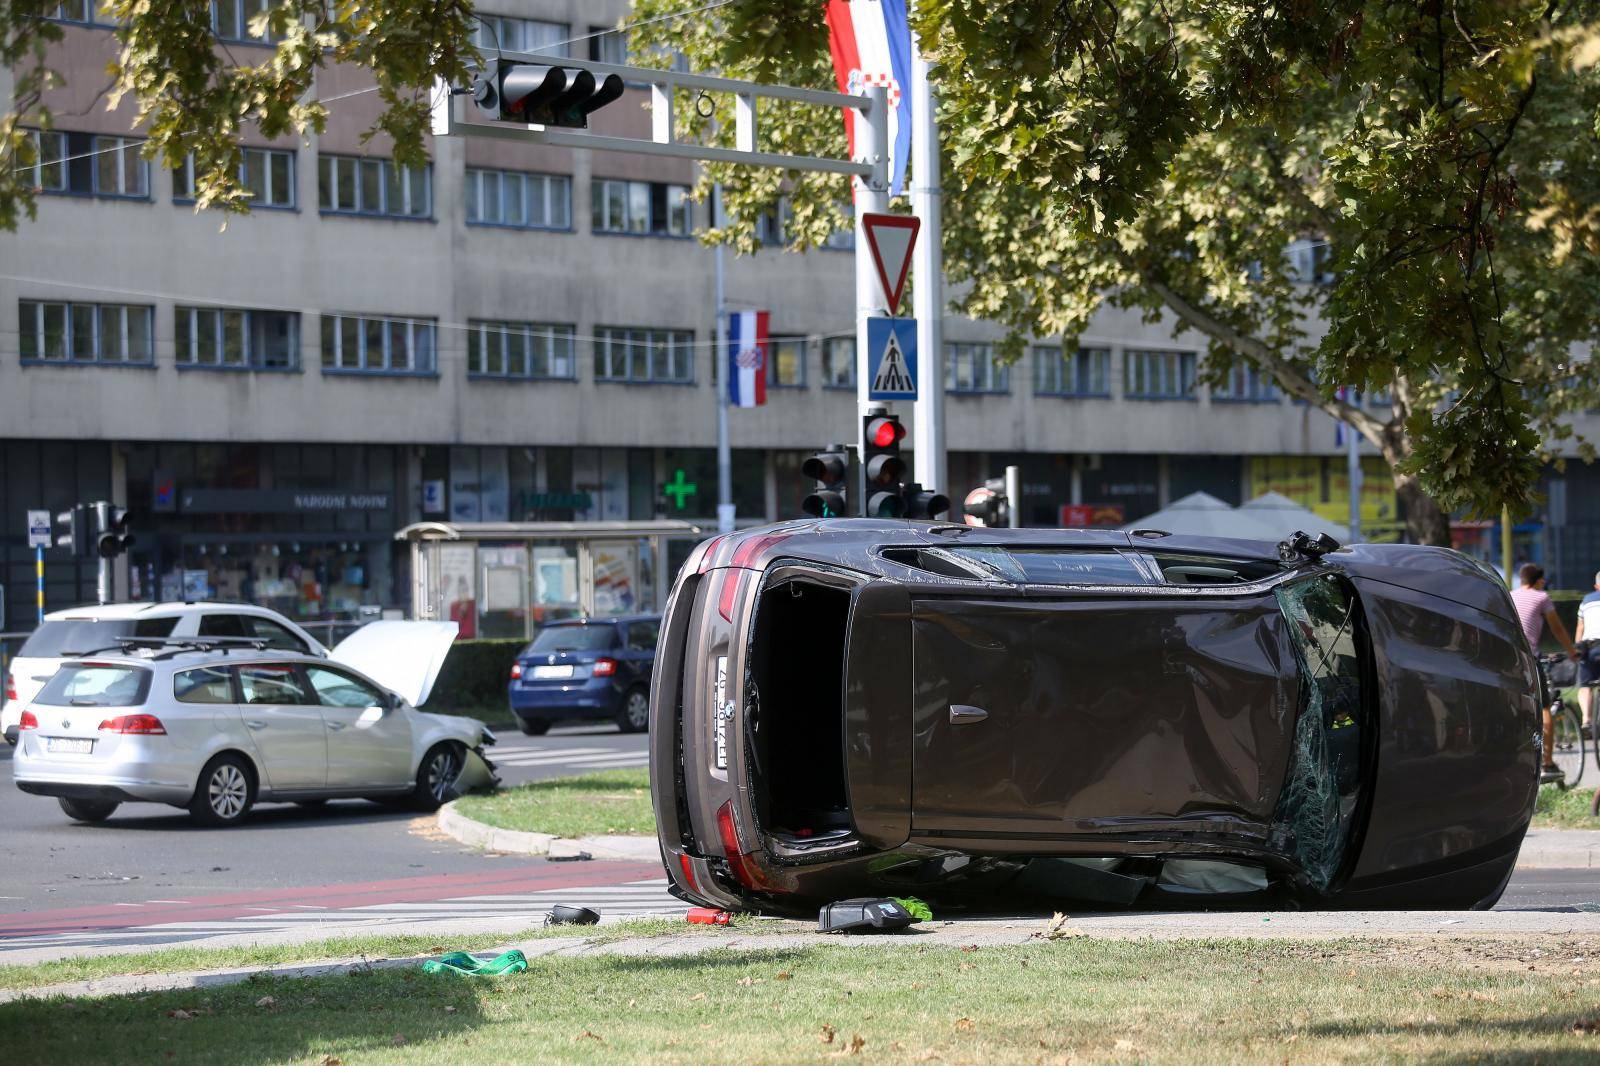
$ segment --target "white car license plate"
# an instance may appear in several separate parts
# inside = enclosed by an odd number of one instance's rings
[[[67,738],[63,737],[46,737],[46,750],[51,753],[88,754],[92,752],[94,739]]]
[[[718,656],[716,664],[713,699],[715,765],[718,770],[726,770],[728,761],[726,732],[728,719],[732,713],[732,705],[726,700],[727,680],[727,656]]]
[[[573,665],[541,665],[533,667],[532,677],[536,679],[565,679],[573,677]]]

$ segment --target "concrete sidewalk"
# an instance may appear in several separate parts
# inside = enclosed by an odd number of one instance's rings
[[[1587,869],[1600,868],[1600,830],[1573,830],[1529,829],[1518,857],[1517,866],[1524,869],[1539,868]]]
[[[1600,913],[1592,912],[1283,912],[1076,914],[1067,923],[1075,935],[1058,941],[1044,940],[1046,919],[1037,917],[922,923],[898,935],[860,936],[822,935],[808,922],[770,919],[723,930],[704,929],[677,935],[613,939],[564,937],[504,943],[474,952],[487,957],[516,946],[532,961],[542,957],[605,954],[669,958],[692,956],[712,950],[772,951],[828,945],[867,950],[917,949],[927,947],[1000,947],[1032,944],[1062,950],[1076,950],[1096,939],[1159,939],[1344,940],[1353,938],[1410,941],[1443,938],[1505,943],[1508,947],[1547,948],[1549,938],[1600,938]],[[347,959],[322,963],[118,976],[21,990],[0,990],[0,1002],[56,996],[101,997],[174,989],[204,989],[239,983],[258,975],[286,978],[329,976],[363,969],[417,966],[426,955],[400,959]],[[473,929],[458,927],[439,936],[471,936]]]

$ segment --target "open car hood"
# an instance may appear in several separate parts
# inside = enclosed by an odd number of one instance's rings
[[[333,647],[329,659],[354,668],[406,700],[412,707],[418,707],[426,701],[459,628],[458,623],[451,621],[406,621],[392,620],[370,622]]]

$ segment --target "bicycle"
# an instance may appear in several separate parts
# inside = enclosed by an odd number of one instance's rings
[[[1547,762],[1560,768],[1561,776],[1551,782],[1564,791],[1575,787],[1583,777],[1585,765],[1585,741],[1577,709],[1566,702],[1562,695],[1562,688],[1551,678],[1551,667],[1568,660],[1563,654],[1539,656],[1540,669],[1547,694],[1543,701],[1543,715],[1554,725],[1548,734],[1551,739]],[[1600,815],[1600,791],[1591,811]],[[1600,750],[1596,750],[1597,767],[1600,767]]]

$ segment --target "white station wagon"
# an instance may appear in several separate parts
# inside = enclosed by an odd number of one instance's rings
[[[222,826],[238,823],[256,802],[316,803],[332,798],[359,797],[431,810],[465,791],[498,783],[482,749],[496,738],[476,719],[420,712],[459,627],[453,622],[379,621],[357,630],[324,658],[268,649],[264,640],[238,637],[122,638],[66,662],[22,708],[14,780],[23,793],[56,797],[69,817],[101,822],[123,802],[158,802],[186,808],[200,823]]]

